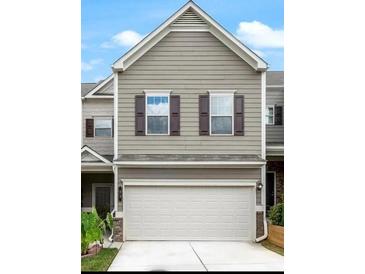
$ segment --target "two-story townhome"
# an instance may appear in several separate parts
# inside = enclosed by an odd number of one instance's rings
[[[118,241],[139,240],[259,240],[266,235],[266,207],[283,199],[283,72],[267,72],[268,64],[227,31],[193,2],[190,1],[112,65],[112,74],[106,79],[96,84],[82,84],[82,133],[81,166],[82,210],[87,211],[95,206],[101,215],[111,210],[115,218],[114,240]]]

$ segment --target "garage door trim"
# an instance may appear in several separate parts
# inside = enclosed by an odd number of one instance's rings
[[[227,180],[221,179],[123,179],[123,185],[128,186],[249,186],[253,187],[257,185],[258,180],[252,179],[225,179]]]
[[[255,208],[256,204],[256,190],[255,188],[258,180],[254,179],[198,179],[121,179],[122,183],[123,191],[123,211],[126,209],[125,200],[125,187],[128,186],[208,186],[229,186],[244,187],[248,187],[252,188],[252,198],[253,210],[251,218],[252,224],[252,231],[251,235],[253,241],[255,240],[256,228],[256,212]],[[123,237],[123,241],[126,241],[126,224],[127,220],[125,212],[123,212]]]

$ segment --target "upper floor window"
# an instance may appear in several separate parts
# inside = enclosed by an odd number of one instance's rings
[[[146,126],[148,135],[169,135],[169,114],[170,110],[169,107],[169,94],[147,94],[146,97]]]
[[[233,97],[234,99],[233,92],[229,94],[220,94],[210,93],[210,125],[211,135],[233,135]]]
[[[112,135],[112,118],[110,117],[96,117],[94,118],[95,122],[95,136],[98,137],[111,137]]]
[[[274,125],[274,106],[267,106],[266,109],[266,124],[269,125]]]
[[[269,125],[283,125],[283,106],[275,105],[270,105],[266,107],[266,124]]]

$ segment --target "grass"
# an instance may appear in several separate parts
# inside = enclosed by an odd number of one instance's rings
[[[266,248],[270,250],[283,256],[284,256],[284,249],[275,245],[271,243],[267,240],[266,240],[262,242],[262,245]]]
[[[118,248],[103,248],[97,255],[90,257],[82,258],[81,261],[81,271],[107,271],[113,260],[118,252]]]

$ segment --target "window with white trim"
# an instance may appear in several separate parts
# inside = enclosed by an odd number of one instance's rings
[[[95,132],[94,136],[99,137],[111,137],[112,135],[112,118],[110,117],[94,117],[95,125]]]
[[[210,94],[210,135],[233,135],[233,101],[234,97],[233,94]]]
[[[274,106],[267,106],[266,109],[266,124],[269,125],[274,125],[275,117]]]
[[[169,95],[163,94],[147,94],[146,97],[146,131],[148,135],[169,135],[169,114],[170,110],[169,101]]]

